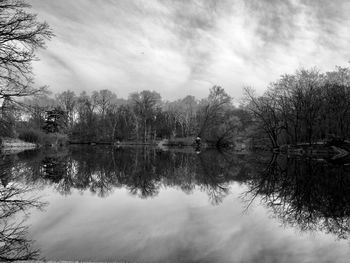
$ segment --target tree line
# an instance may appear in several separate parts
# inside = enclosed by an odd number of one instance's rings
[[[264,94],[260,96],[256,95],[252,88],[245,88],[245,103],[246,109],[250,111],[253,116],[258,131],[263,131],[266,138],[274,148],[287,144],[296,145],[302,143],[314,144],[331,140],[345,140],[349,138],[350,126],[350,68],[337,67],[334,71],[323,73],[316,69],[306,70],[300,70],[293,74],[288,74],[284,75],[278,80],[270,85]]]
[[[230,96],[220,86],[215,86],[210,89],[208,97],[200,100],[191,95],[174,101],[164,101],[159,93],[147,90],[131,93],[127,99],[117,97],[115,93],[107,89],[96,91],[89,93],[83,92],[78,95],[73,91],[68,90],[54,95],[43,95],[25,99],[23,103],[26,107],[22,108],[19,118],[14,123],[18,131],[41,131],[49,133],[56,133],[67,134],[72,142],[100,142],[135,141],[146,143],[164,139],[177,138],[191,138],[199,136],[209,143],[223,145],[232,141],[233,137],[248,127],[246,119],[250,116],[242,109],[235,107]],[[242,117],[246,120],[241,121]]]

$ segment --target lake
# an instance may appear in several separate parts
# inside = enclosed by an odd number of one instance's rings
[[[40,258],[50,260],[150,262],[348,262],[350,255],[350,166],[332,159],[292,158],[287,156],[263,154],[241,154],[211,150],[196,152],[190,148],[171,150],[139,147],[119,148],[92,146],[74,146],[60,149],[26,151],[17,154],[2,156],[0,162],[0,205],[0,260]]]

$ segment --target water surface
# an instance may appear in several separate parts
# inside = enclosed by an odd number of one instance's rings
[[[347,262],[350,255],[349,239],[350,227],[350,179],[348,166],[331,160],[298,159],[279,156],[208,151],[197,153],[190,149],[168,151],[152,148],[114,148],[89,146],[47,151],[27,151],[17,155],[3,156],[1,162],[1,222],[0,259],[35,257],[51,260],[152,262]]]

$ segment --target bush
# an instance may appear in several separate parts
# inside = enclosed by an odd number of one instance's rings
[[[68,139],[67,135],[62,134],[58,133],[46,133],[40,130],[30,129],[28,130],[23,130],[19,131],[19,135],[18,138],[26,142],[34,143],[43,145],[44,146],[62,146],[68,144]]]
[[[68,144],[68,139],[67,135],[58,133],[51,133],[45,134],[44,132],[44,136],[41,141],[41,144],[47,146],[63,146],[67,144]]]
[[[0,136],[7,137],[13,137],[14,135],[14,128],[13,130],[14,125],[14,121],[10,119],[5,117],[5,118],[0,116]]]
[[[43,133],[40,131],[31,129],[29,130],[23,130],[19,132],[19,134],[18,138],[26,142],[39,144]]]

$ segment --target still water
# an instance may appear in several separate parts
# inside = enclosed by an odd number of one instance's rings
[[[348,262],[350,255],[350,166],[327,159],[296,159],[280,156],[208,151],[197,153],[190,149],[172,150],[168,151],[154,148],[115,148],[88,146],[46,151],[28,151],[13,155],[1,155],[0,166],[0,260],[37,258],[51,260],[151,262]]]

